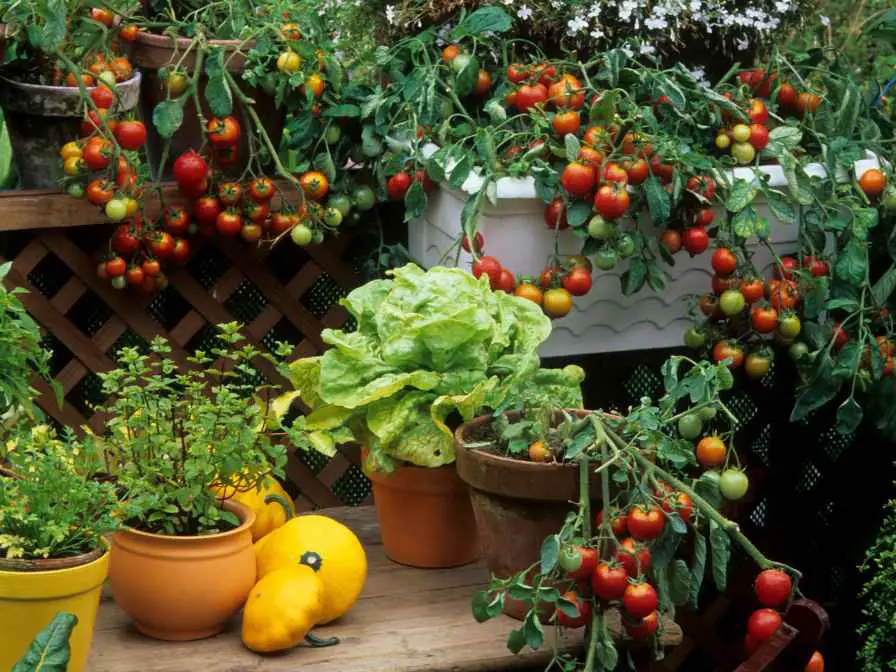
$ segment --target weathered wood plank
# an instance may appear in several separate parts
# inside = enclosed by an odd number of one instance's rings
[[[391,563],[383,552],[372,508],[363,507],[356,509],[334,509],[326,512],[355,529],[368,551],[369,578],[362,597],[350,613],[335,623],[315,630],[322,636],[338,636],[342,640],[339,646],[326,649],[314,649],[303,646],[278,656],[257,656],[242,647],[238,618],[224,634],[212,639],[186,643],[164,643],[148,639],[136,633],[108,596],[103,600],[88,668],[93,672],[178,672],[195,669],[205,672],[294,672],[298,670],[317,672],[486,672],[544,667],[550,659],[554,640],[560,650],[576,653],[581,649],[582,631],[560,633],[548,627],[545,647],[540,651],[513,656],[505,647],[507,633],[520,624],[504,617],[479,625],[472,618],[470,603],[474,591],[486,584],[487,572],[482,562],[447,570],[419,570]],[[673,622],[664,623],[663,645],[674,646],[681,642],[681,631]],[[620,626],[618,613],[608,619],[611,630],[618,634]]]

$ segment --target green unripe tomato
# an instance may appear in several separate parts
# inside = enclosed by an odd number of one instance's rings
[[[697,350],[703,348],[706,342],[706,336],[704,332],[694,327],[691,327],[685,333],[684,338],[684,342],[687,347]]]
[[[116,83],[116,79],[115,74],[109,70],[105,70],[98,75],[97,80],[104,84],[108,87],[114,89]]]
[[[342,224],[343,216],[341,211],[333,207],[327,207],[323,213],[323,220],[327,227],[335,228]]]
[[[722,494],[727,500],[734,501],[741,499],[746,493],[749,487],[749,480],[747,476],[744,472],[737,469],[727,469],[720,475],[719,486]]]
[[[341,128],[338,125],[332,124],[327,128],[325,135],[325,141],[330,145],[334,145],[339,142],[342,136]]]
[[[679,435],[684,439],[692,441],[701,436],[703,429],[703,423],[698,414],[693,413],[689,413],[679,418],[677,427]]]
[[[455,73],[459,73],[464,70],[473,59],[473,57],[465,53],[461,53],[454,58],[450,63],[450,67]]]
[[[882,205],[888,212],[892,212],[896,211],[896,186],[890,185],[886,189],[882,197]]]
[[[311,243],[313,235],[311,230],[307,225],[300,223],[293,227],[290,232],[290,237],[295,244],[301,246],[306,246]]]
[[[106,217],[112,221],[120,221],[124,219],[127,214],[127,205],[124,199],[118,198],[112,198],[106,205],[104,210]]]
[[[627,233],[622,233],[616,240],[615,244],[616,250],[620,257],[624,259],[630,257],[635,251],[635,242],[633,237]]]
[[[603,247],[595,254],[594,265],[601,270],[612,270],[616,266],[618,259],[617,251],[610,247]]]
[[[706,406],[698,410],[699,416],[703,422],[709,422],[716,417],[717,411],[715,407],[710,406]]]
[[[324,232],[319,229],[315,229],[312,233],[312,244],[316,244],[315,245],[323,243],[324,239]]]
[[[336,209],[344,216],[348,215],[352,208],[352,204],[350,198],[343,194],[337,194],[330,197],[327,202],[328,206]]]
[[[354,205],[358,210],[365,211],[372,209],[376,201],[376,196],[373,190],[369,187],[365,185],[360,185],[352,192],[352,201]]]
[[[85,193],[85,189],[83,185],[79,183],[73,183],[68,186],[66,190],[69,196],[78,199],[83,198]]]
[[[595,215],[589,222],[588,227],[588,233],[590,237],[600,240],[608,240],[613,234],[615,229],[614,225],[609,222],[599,215]]]
[[[805,342],[797,341],[792,344],[789,349],[789,355],[793,361],[798,362],[809,354],[809,347]]]
[[[738,314],[742,312],[745,306],[745,299],[742,293],[736,289],[729,289],[722,293],[720,300],[720,308],[725,315],[730,317]]]
[[[125,276],[116,276],[110,280],[112,287],[118,290],[123,290],[127,285],[127,280]]]

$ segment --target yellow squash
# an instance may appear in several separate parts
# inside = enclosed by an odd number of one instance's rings
[[[242,638],[245,645],[253,651],[263,653],[280,651],[294,647],[306,638],[317,621],[322,610],[324,589],[323,584],[313,569],[303,564],[284,567],[267,575],[259,581],[252,590],[244,609],[242,627]]]
[[[272,533],[255,543],[258,577],[263,578],[284,567],[293,566],[306,561],[311,556],[317,556],[318,560],[314,563],[324,587],[323,606],[317,622],[323,624],[335,620],[347,612],[354,604],[362,592],[367,577],[367,561],[366,554],[358,538],[349,528],[335,520],[322,515],[302,515],[292,519]]]
[[[252,509],[256,515],[256,520],[251,529],[253,541],[257,541],[266,535],[276,530],[282,526],[296,514],[292,500],[276,479],[268,476],[262,483],[260,489],[252,488],[242,491],[237,491],[235,487],[212,486],[212,491],[219,497],[238,502]]]

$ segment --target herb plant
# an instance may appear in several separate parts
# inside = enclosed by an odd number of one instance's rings
[[[121,349],[118,368],[101,375],[104,392],[111,400],[100,410],[106,414],[109,436],[97,439],[104,469],[116,477],[124,498],[133,512],[127,523],[140,530],[167,535],[192,536],[223,531],[239,524],[236,515],[221,508],[222,501],[209,489],[213,484],[223,491],[244,490],[258,487],[268,475],[282,475],[287,450],[270,437],[270,386],[256,383],[258,374],[252,363],[258,357],[276,364],[291,348],[281,345],[273,356],[246,343],[236,323],[219,325],[218,343],[209,352],[198,351],[188,359],[183,370],[169,356],[171,348],[160,336],[153,340],[147,354],[135,348]]]
[[[896,668],[896,640],[892,637],[896,629],[896,616],[892,607],[896,596],[896,501],[889,501],[885,518],[877,538],[867,553],[863,568],[867,579],[861,593],[864,606],[859,632],[862,646],[859,652],[859,658],[864,672],[887,672]]]
[[[104,535],[117,529],[121,523],[114,513],[118,505],[115,487],[111,483],[95,481],[84,457],[89,446],[77,440],[69,428],[61,437],[46,425],[38,425],[0,445],[0,558],[32,560],[46,558],[63,558],[91,552],[101,546]]]

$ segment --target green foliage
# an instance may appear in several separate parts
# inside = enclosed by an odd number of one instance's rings
[[[550,322],[533,303],[490,290],[486,278],[476,279],[466,271],[436,267],[426,272],[412,264],[391,271],[389,279],[372,281],[350,293],[342,302],[357,322],[357,331],[325,330],[321,338],[332,347],[322,356],[297,360],[291,367],[295,391],[278,401],[276,409],[283,413],[297,396],[313,411],[295,422],[289,433],[296,445],[332,455],[337,444],[357,440],[370,450],[370,464],[388,470],[401,461],[432,468],[454,461],[453,437],[446,419],[455,412],[466,421],[519,395],[532,396],[532,381],[540,380],[552,390],[578,389],[582,372],[540,372],[537,348],[550,332]]]
[[[864,604],[863,615],[859,630],[862,646],[859,655],[863,672],[889,672],[896,669],[896,640],[893,635],[896,631],[896,611],[892,608],[896,597],[896,500],[889,502],[886,516],[874,545],[868,550],[863,568],[867,579],[861,593]]]
[[[0,475],[0,558],[17,559],[61,558],[90,552],[101,546],[104,535],[118,528],[121,522],[112,514],[118,502],[113,484],[93,480],[91,446],[76,439],[70,429],[61,438],[47,426],[39,425],[0,445]]]
[[[171,348],[160,336],[151,343],[148,354],[133,348],[123,348],[118,355],[119,367],[101,375],[104,393],[111,399],[101,410],[106,414],[110,436],[94,438],[103,469],[116,477],[128,509],[128,523],[139,529],[160,534],[188,536],[227,530],[238,522],[235,515],[220,509],[220,501],[209,486],[246,490],[257,486],[269,475],[281,476],[286,459],[286,447],[272,441],[270,413],[271,386],[256,383],[259,375],[252,362],[260,358],[277,365],[290,348],[281,345],[274,357],[245,342],[236,323],[219,325],[218,344],[208,352],[197,351],[182,370],[169,356]]]
[[[8,290],[3,282],[12,267],[12,261],[0,265],[0,418],[0,438],[14,426],[19,415],[34,416],[36,412],[33,402],[36,393],[29,383],[31,376],[34,371],[44,378],[48,377],[49,353],[41,346],[41,337],[38,326],[28,314],[19,297],[27,290],[18,287]]]
[[[79,621],[73,613],[59,612],[53,619],[35,638],[25,656],[12,668],[11,672],[66,672],[71,654],[69,640],[72,631]]]

